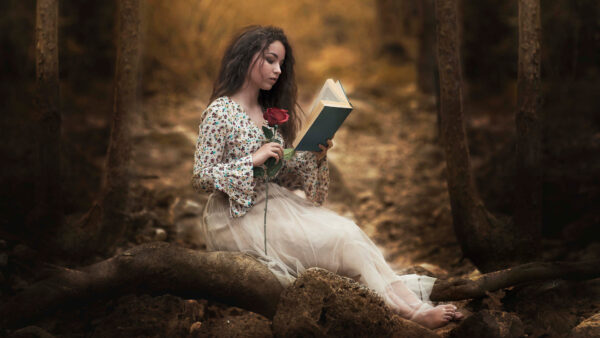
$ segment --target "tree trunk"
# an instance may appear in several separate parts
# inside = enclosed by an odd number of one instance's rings
[[[447,166],[447,179],[453,218],[454,230],[463,252],[479,269],[485,272],[507,267],[513,262],[513,238],[510,234],[509,222],[502,222],[488,212],[478,194],[471,171],[470,158],[463,117],[462,82],[459,48],[456,0],[436,0],[437,40],[440,83],[441,129],[441,140],[443,144]]]
[[[106,246],[110,246],[121,237],[125,229],[125,213],[128,209],[130,175],[129,168],[132,150],[131,139],[131,123],[133,115],[138,114],[137,84],[139,75],[140,13],[139,0],[119,0],[118,5],[118,38],[114,98],[114,109],[110,140],[107,157],[105,178],[103,182],[102,201],[101,200],[103,210],[101,238]]]
[[[59,68],[58,45],[58,17],[59,5],[58,0],[38,0],[36,10],[36,95],[35,99],[36,107],[36,119],[37,153],[35,187],[35,208],[30,214],[27,222],[34,227],[35,231],[41,231],[40,238],[52,236],[63,220],[62,203],[62,198],[60,186],[61,164],[61,119],[59,97]]]
[[[114,101],[111,131],[103,180],[99,197],[92,207],[78,222],[76,231],[62,237],[62,246],[65,252],[101,252],[110,251],[122,236],[126,228],[129,194],[130,175],[129,170],[132,151],[131,130],[133,118],[138,112],[138,90],[137,86],[139,73],[140,39],[140,5],[139,0],[122,0],[117,2],[118,6],[117,15],[118,36],[116,64],[114,87]]]
[[[266,266],[247,254],[231,252],[205,252],[187,249],[163,242],[155,242],[141,245],[101,262],[76,270],[61,268],[55,276],[38,282],[0,306],[0,322],[3,327],[20,327],[56,309],[76,305],[104,298],[112,298],[131,293],[170,294],[188,298],[209,299],[244,308],[272,319],[275,314],[283,288],[277,279]],[[432,290],[431,299],[438,301],[458,300],[485,296],[485,291],[493,291],[516,284],[554,278],[587,279],[600,277],[600,261],[572,263],[561,262],[545,263],[531,263],[505,270],[482,275],[475,280],[461,280],[453,281],[437,280]],[[364,297],[359,287],[356,291],[356,297]]]
[[[540,0],[519,0],[519,42],[518,65],[518,110],[516,114],[516,176],[514,217],[515,221],[515,230],[519,230],[523,257],[534,257],[539,249],[542,227],[542,178],[541,155],[541,127],[539,114],[541,97],[541,82],[540,78],[541,68],[541,48]]]
[[[428,94],[439,94],[436,90],[436,85],[439,81],[434,77],[438,76],[437,71],[437,62],[435,52],[436,48],[435,35],[435,9],[434,0],[422,0],[418,2],[420,18],[419,43],[419,57],[417,61],[417,85],[421,92]],[[440,99],[437,95],[435,99]]]
[[[396,62],[402,62],[407,60],[408,55],[402,39],[404,33],[402,15],[402,0],[376,0],[377,19],[377,23],[379,30],[379,50],[382,55],[389,56]]]

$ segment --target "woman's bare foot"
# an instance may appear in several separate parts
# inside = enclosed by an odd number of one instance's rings
[[[456,306],[449,304],[445,305],[439,305],[435,307],[418,313],[410,319],[430,329],[435,329],[443,326],[449,323],[449,321],[456,317]],[[462,314],[460,314],[460,315],[462,319]]]
[[[460,312],[459,311],[455,311],[454,315],[452,319],[453,320],[460,321],[460,320],[464,319],[464,315]]]

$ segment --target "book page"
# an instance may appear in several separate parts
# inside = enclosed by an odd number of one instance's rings
[[[328,86],[324,91],[319,99],[320,100],[335,101],[339,101],[338,96],[334,93],[334,89]]]
[[[307,113],[310,114],[314,109],[320,101],[324,99],[327,100],[340,101],[336,97],[334,90],[335,85],[332,79],[327,79],[324,84],[323,86],[317,95],[314,99]]]
[[[336,86],[335,88],[337,92],[339,99],[337,100],[341,102],[345,102],[349,103],[349,101],[344,89],[340,81],[339,80],[335,82]]]

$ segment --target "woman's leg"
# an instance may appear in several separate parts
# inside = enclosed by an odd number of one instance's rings
[[[381,295],[386,303],[397,313],[404,318],[410,319],[432,329],[440,327],[448,323],[455,315],[459,316],[454,305],[441,305],[434,307],[423,301],[399,279],[386,261],[378,248],[358,226],[352,224],[337,241],[343,241],[342,245],[338,244],[334,245],[343,248],[338,274],[350,276],[359,274],[361,282]]]

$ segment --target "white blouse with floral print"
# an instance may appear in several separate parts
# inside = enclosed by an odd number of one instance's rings
[[[265,194],[265,178],[253,178],[253,169],[252,156],[266,141],[263,131],[252,121],[239,104],[227,97],[223,96],[213,101],[202,114],[194,159],[192,186],[196,191],[210,193],[218,190],[223,192],[229,196],[230,206],[230,213],[232,217],[241,217],[252,207],[259,193]],[[316,205],[320,205],[326,200],[329,183],[329,169],[326,157],[317,162],[316,153],[308,151],[298,151],[292,159],[286,161],[275,177],[269,180],[289,189],[302,189],[305,193],[307,198]],[[282,136],[278,130],[275,136],[286,148],[290,146],[285,144]]]

